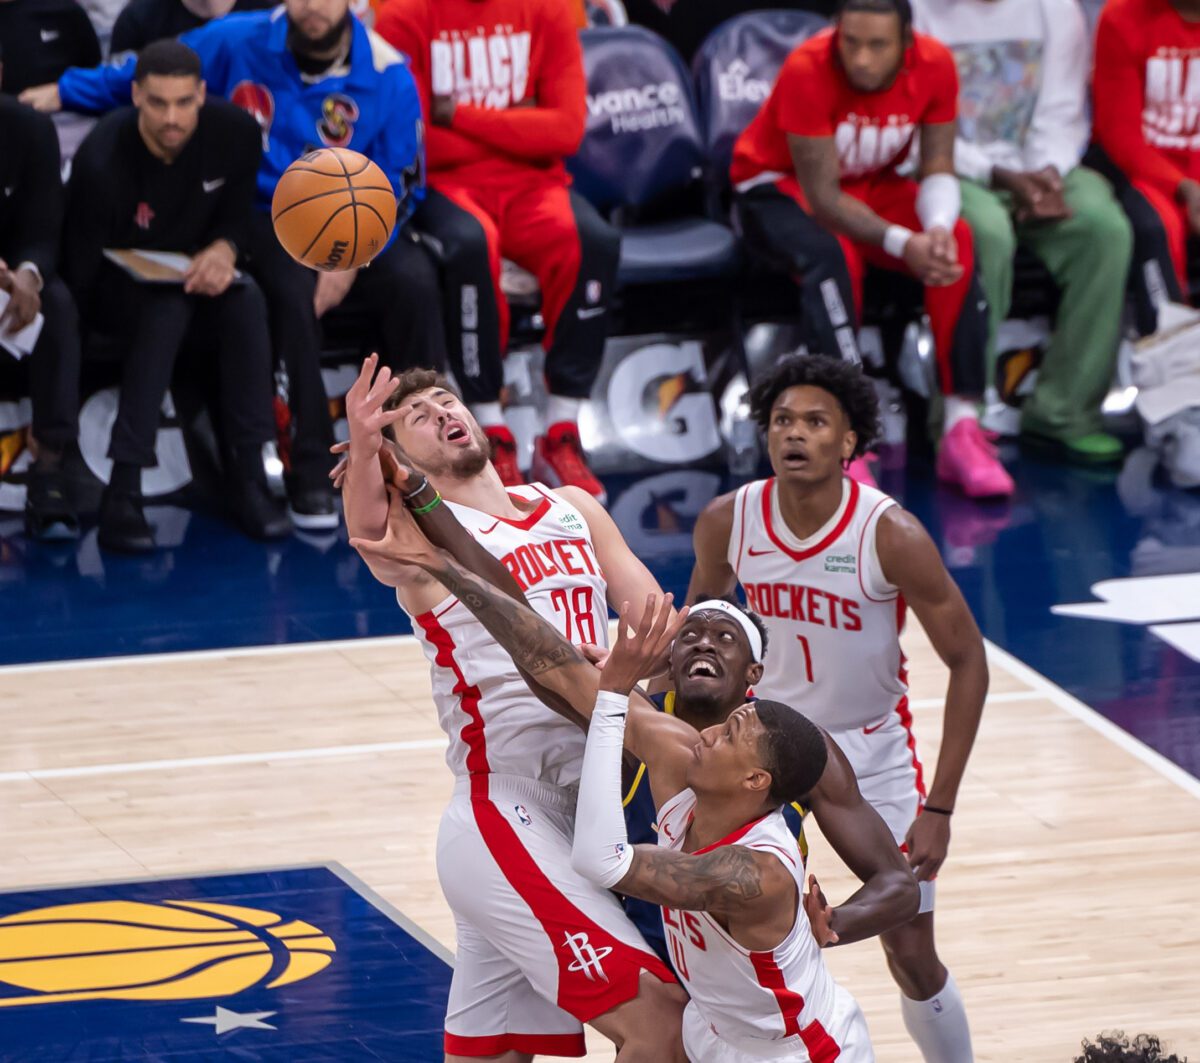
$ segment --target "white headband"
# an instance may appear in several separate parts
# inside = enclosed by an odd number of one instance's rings
[[[744,611],[728,602],[720,599],[710,599],[695,604],[691,607],[689,616],[704,611],[719,611],[739,624],[745,633],[749,642],[753,659],[757,663],[762,663],[763,647],[761,633]]]

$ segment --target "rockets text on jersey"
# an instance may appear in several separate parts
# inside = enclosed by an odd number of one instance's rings
[[[781,809],[753,821],[717,843],[696,851],[696,856],[725,845],[738,845],[772,854],[788,869],[796,883],[796,914],[791,930],[772,951],[753,951],[739,945],[711,915],[702,911],[662,910],[662,921],[673,966],[707,1025],[727,1044],[742,1048],[795,1037],[812,1050],[829,1042],[826,1031],[832,1024],[836,985],[824,962],[801,901],[804,890],[804,865]],[[682,852],[697,799],[689,788],[665,803],[660,813],[657,844],[661,847]]]
[[[434,95],[454,96],[458,101],[497,110],[503,110],[524,100],[529,84],[531,37],[530,31],[515,31],[511,25],[495,25],[488,29],[481,27],[471,32],[443,30],[430,44],[431,80]]]
[[[509,655],[461,603],[451,595],[429,611],[413,618],[414,629],[430,662],[432,691],[440,722],[450,740],[446,761],[456,775],[506,774],[535,779],[557,786],[574,786],[579,778],[585,736],[576,726],[547,708],[530,692]],[[524,520],[509,520],[454,503],[447,503],[468,532],[512,573],[534,609],[569,641],[607,645],[607,589],[586,521],[576,508],[540,484],[509,489],[512,495],[534,504]]]
[[[775,479],[756,481],[738,490],[727,557],[745,593],[748,606],[766,621],[770,637],[763,678],[755,687],[756,695],[788,704],[830,731],[848,730],[874,723],[901,707],[907,691],[905,665],[898,638],[904,622],[904,598],[884,578],[874,545],[879,518],[896,503],[889,496],[847,478],[843,482],[843,500],[830,521],[806,541],[797,540],[785,525],[780,512]]]

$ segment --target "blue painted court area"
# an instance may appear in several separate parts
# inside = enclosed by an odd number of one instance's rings
[[[1133,454],[1120,474],[1048,464],[1027,453],[1005,455],[1019,488],[1012,502],[981,506],[936,485],[928,461],[901,453],[885,455],[880,484],[924,520],[971,605],[985,636],[1195,775],[1200,776],[1200,492],[1174,490],[1156,479],[1143,455]],[[376,584],[340,533],[322,539],[297,536],[273,546],[250,542],[219,519],[178,509],[151,510],[165,548],[144,561],[100,554],[93,531],[73,547],[28,544],[15,517],[0,519],[0,588],[9,622],[0,627],[0,664],[403,634],[409,626],[388,590]],[[648,476],[607,478],[611,512],[636,553],[650,566],[664,587],[682,596],[692,567],[691,530],[701,507],[733,483],[712,470],[677,468]],[[1097,584],[1106,588],[1108,607],[1092,592]],[[1108,619],[1085,616],[1091,603]]]
[[[313,1061],[441,1061],[442,1029],[450,978],[450,966],[427,946],[424,937],[339,867],[329,866],[0,893],[0,1056],[6,1063],[139,1060],[144,1061],[298,1063]]]

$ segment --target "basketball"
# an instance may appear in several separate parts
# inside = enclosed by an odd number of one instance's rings
[[[284,249],[297,261],[321,271],[341,271],[357,268],[369,262],[387,243],[395,223],[396,201],[394,190],[382,170],[363,154],[341,148],[326,148],[309,152],[292,163],[279,179],[272,200],[271,213],[276,235]]]

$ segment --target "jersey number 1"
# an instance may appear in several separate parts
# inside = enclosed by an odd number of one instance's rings
[[[804,657],[806,679],[809,684],[814,683],[811,652],[807,638],[803,634],[795,636],[801,645]]]
[[[564,637],[570,643],[597,644],[593,603],[593,591],[591,587],[576,587],[570,591],[564,588],[554,589],[551,593],[551,603],[556,612],[564,614]]]

